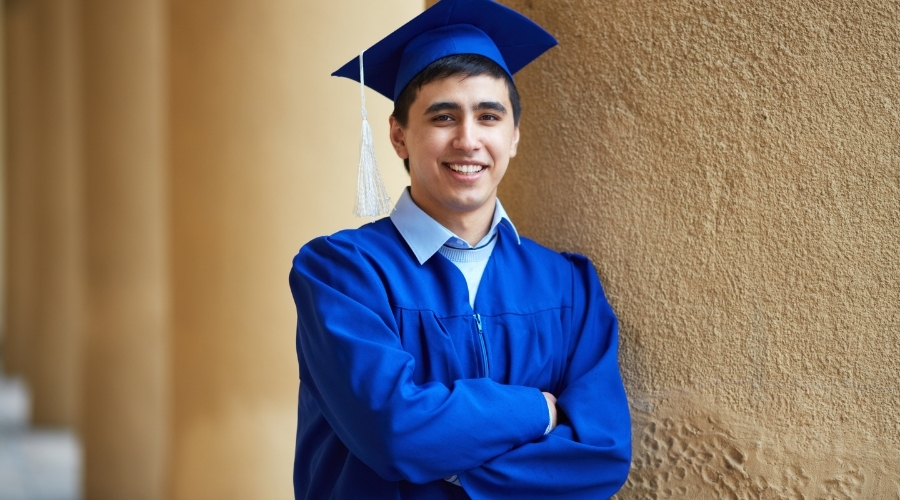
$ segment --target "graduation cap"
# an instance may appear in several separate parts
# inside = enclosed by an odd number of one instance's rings
[[[357,204],[354,213],[358,216],[374,216],[390,211],[390,204],[378,171],[372,144],[371,131],[366,118],[364,85],[394,101],[416,75],[432,63],[444,57],[460,54],[474,54],[484,56],[498,64],[510,77],[543,53],[557,44],[555,38],[534,22],[517,12],[491,0],[441,0],[434,5],[368,49],[336,71],[331,75],[349,78],[361,83],[363,125],[361,141]]]

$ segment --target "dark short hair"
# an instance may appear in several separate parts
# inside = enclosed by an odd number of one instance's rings
[[[409,115],[409,110],[416,98],[419,90],[426,85],[432,82],[459,75],[466,77],[485,75],[504,80],[508,90],[513,113],[514,124],[518,125],[522,109],[519,95],[514,82],[507,72],[495,62],[484,56],[473,54],[456,54],[439,59],[433,62],[414,77],[401,92],[395,101],[392,115],[403,128],[407,126]],[[405,168],[409,173],[409,162],[408,158],[403,160]]]

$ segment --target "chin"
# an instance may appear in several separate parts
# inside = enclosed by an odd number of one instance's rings
[[[491,197],[489,195],[477,196],[473,196],[465,196],[457,197],[451,201],[450,205],[454,206],[458,212],[471,212],[480,209],[487,203],[488,203]]]

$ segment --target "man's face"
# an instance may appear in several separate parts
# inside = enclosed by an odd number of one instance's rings
[[[497,188],[507,168],[510,158],[515,156],[520,132],[515,124],[507,86],[503,80],[484,75],[467,77],[456,75],[431,82],[420,89],[410,109],[406,129],[391,117],[391,138],[398,156],[409,159],[412,198],[420,208],[440,222],[473,212],[493,213]]]

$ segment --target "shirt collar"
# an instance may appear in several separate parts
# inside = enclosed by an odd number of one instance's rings
[[[435,220],[419,208],[412,199],[407,187],[397,202],[390,216],[391,220],[415,255],[419,263],[423,264],[436,253],[445,244],[449,242],[451,246],[458,247],[473,248]],[[498,199],[496,202],[490,230],[487,234],[475,247],[479,247],[488,242],[497,231],[498,225],[502,223],[508,227],[516,237],[516,241],[520,244],[520,238],[516,229]]]

